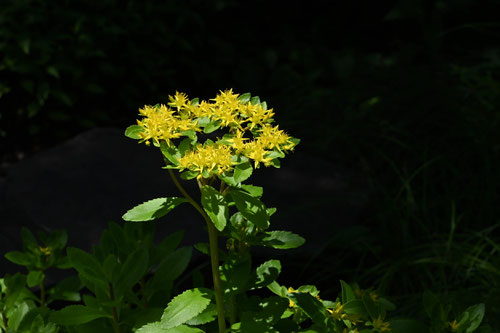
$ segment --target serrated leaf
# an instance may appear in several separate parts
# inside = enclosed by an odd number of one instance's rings
[[[144,131],[144,129],[142,126],[138,125],[130,125],[132,126],[128,126],[125,131],[125,136],[130,138],[133,139],[141,139],[140,135],[138,134]]]
[[[185,325],[181,325],[173,328],[167,329],[163,329],[160,322],[156,322],[154,323],[150,323],[142,327],[135,332],[138,333],[205,333],[205,332],[197,328],[191,327]]]
[[[136,206],[130,210],[122,216],[123,220],[133,222],[137,222],[148,221],[156,219],[162,217],[167,214],[177,206],[182,203],[187,202],[187,200],[183,198],[175,197],[168,197],[166,198],[161,198],[153,199]]]
[[[253,223],[258,227],[262,229],[267,229],[269,225],[269,216],[267,210],[265,206],[259,199],[254,197],[246,192],[240,189],[235,188],[231,188],[230,193],[235,203],[237,208],[246,219]]]
[[[213,295],[211,290],[203,288],[196,288],[186,291],[172,299],[165,310],[161,318],[161,327],[164,329],[172,328],[183,324],[195,317],[205,310],[209,305]]]
[[[206,185],[201,188],[202,197],[201,195],[201,201],[203,208],[214,224],[218,231],[222,231],[225,227],[227,223],[228,215],[228,206],[226,201],[223,195],[212,187],[208,185]]]
[[[166,159],[172,163],[172,164],[177,165],[179,164],[178,160],[182,157],[179,151],[174,145],[170,146],[168,145],[166,141],[161,141],[160,144],[160,149],[162,153],[166,158]]]
[[[285,231],[271,231],[265,233],[262,244],[266,246],[272,247],[278,249],[290,249],[299,247],[305,243],[305,239],[298,235],[291,232]]]
[[[190,320],[186,322],[186,324],[195,326],[205,324],[214,321],[217,317],[217,309],[216,304],[212,303],[208,305],[208,306],[204,311],[195,317]]]
[[[61,310],[51,313],[49,317],[51,321],[57,324],[62,325],[80,325],[91,321],[100,318],[113,318],[109,314],[100,309],[88,307],[83,305],[71,305],[66,307]]]

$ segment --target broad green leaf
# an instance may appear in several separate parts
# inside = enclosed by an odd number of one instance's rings
[[[217,309],[216,304],[212,303],[208,305],[208,306],[204,311],[195,317],[186,322],[186,324],[195,326],[205,324],[214,321],[217,317]]]
[[[168,255],[168,256],[161,261],[151,281],[151,284],[154,289],[161,289],[162,285],[166,285],[166,281],[168,280],[172,281],[178,278],[184,272],[188,265],[190,261],[192,254],[192,247],[181,247]]]
[[[196,288],[186,291],[172,299],[165,310],[161,318],[161,328],[167,329],[175,327],[183,324],[195,317],[205,310],[210,303],[213,293],[211,290],[203,288]]]
[[[275,281],[281,271],[281,264],[279,260],[269,260],[260,265],[256,270],[256,284],[255,284],[257,288],[264,287]]]
[[[147,273],[149,256],[148,251],[144,248],[139,248],[129,255],[125,262],[122,264],[120,272],[116,278],[114,276],[116,293],[115,297],[118,297],[128,291]]]
[[[319,325],[324,326],[327,320],[326,313],[327,313],[326,309],[322,303],[317,298],[313,296],[308,293],[297,292],[295,293],[289,293],[288,298],[292,300],[295,304],[303,310],[309,318],[311,318],[313,322]]]
[[[30,271],[27,276],[27,284],[30,288],[41,284],[45,277],[45,275],[42,271],[38,271],[34,270],[36,271]]]
[[[148,221],[156,219],[162,217],[167,214],[177,206],[182,203],[187,202],[184,198],[174,197],[168,197],[166,198],[161,198],[153,199],[136,206],[123,215],[122,217],[125,221],[136,222]]]
[[[168,329],[166,329],[162,328],[162,324],[160,322],[156,322],[154,323],[150,323],[142,327],[135,332],[138,333],[205,333],[205,332],[197,328],[184,325],[182,325]]]
[[[253,169],[251,163],[247,161],[247,162],[242,163],[235,166],[233,178],[236,183],[240,183],[244,181],[250,177],[253,171]]]
[[[201,188],[202,197],[201,195],[201,202],[204,209],[217,229],[217,230],[222,231],[225,227],[227,223],[228,215],[228,206],[226,201],[223,195],[212,187],[208,185],[206,185]]]
[[[204,133],[207,134],[211,133],[215,131],[220,128],[220,122],[216,121],[210,121],[209,123],[205,125],[204,129]]]
[[[16,331],[19,325],[30,309],[30,307],[27,302],[23,302],[21,303],[16,305],[14,309],[10,308],[10,314],[8,320],[8,327],[13,330]]]
[[[128,127],[127,128],[125,132],[125,136],[130,138],[133,139],[141,139],[140,135],[138,134],[144,131],[144,129],[142,126],[138,125],[132,125]]]
[[[239,293],[244,292],[247,288],[248,283],[251,277],[251,262],[249,257],[235,258],[231,255],[231,259],[225,261],[221,269],[221,279],[223,286],[225,294],[235,293]]]
[[[151,261],[154,265],[158,263],[173,252],[175,248],[179,245],[183,238],[184,234],[184,230],[179,230],[169,235],[162,240],[158,246],[154,250],[154,255]]]
[[[252,105],[260,104],[260,100],[259,96],[253,96],[255,97],[251,97],[250,101]]]
[[[105,274],[100,264],[95,257],[84,251],[76,248],[69,247],[67,250],[68,257],[72,267],[78,271],[80,279],[84,285],[96,293],[100,291],[108,289],[108,282],[106,279]]]
[[[275,281],[267,285],[267,288],[271,291],[277,295],[281,297],[285,297],[286,298],[288,294],[287,288],[285,286],[281,286]]]
[[[346,303],[356,298],[355,294],[352,288],[349,284],[342,280],[340,280],[341,286],[341,299],[342,303]]]
[[[238,98],[238,100],[241,102],[239,103],[245,104],[249,102],[251,97],[251,94],[249,93],[243,93],[245,94],[241,94]]]
[[[466,333],[470,333],[477,329],[481,323],[483,319],[485,311],[485,306],[483,303],[479,303],[481,304],[474,305],[467,308],[464,312],[469,314],[468,322],[469,322],[468,326],[465,332]]]
[[[38,243],[34,235],[28,228],[24,227],[23,227],[21,231],[21,234],[23,242],[23,249],[28,251],[33,252],[39,247]]]
[[[259,198],[263,195],[263,189],[262,187],[246,184],[242,184],[241,187],[243,189],[247,192],[254,197]]]
[[[177,165],[179,164],[178,159],[180,159],[181,155],[179,151],[174,145],[170,146],[168,145],[166,141],[161,141],[160,144],[160,149],[162,153],[172,164]]]
[[[4,302],[4,308],[8,309],[13,307],[15,303],[17,303],[22,296],[25,290],[26,278],[25,276],[19,273],[14,274],[16,275],[11,276],[7,276],[2,280],[5,284],[5,288],[6,296],[2,301]]]
[[[27,266],[34,265],[36,259],[31,255],[27,253],[18,251],[12,251],[5,254],[5,258],[14,263],[18,265]]]
[[[366,313],[366,309],[365,309],[363,301],[358,299],[353,299],[349,301],[347,301],[344,305],[344,310],[347,314],[356,315],[365,315]]]
[[[258,227],[262,229],[267,229],[269,225],[269,216],[267,210],[265,206],[259,199],[254,197],[245,191],[235,188],[231,188],[230,193],[235,203],[237,208],[243,216],[253,223]]]
[[[272,247],[278,249],[290,249],[299,247],[305,243],[305,239],[298,235],[291,232],[285,231],[271,231],[265,233],[263,240],[262,245]]]
[[[380,308],[377,305],[372,299],[368,293],[365,293],[362,298],[362,300],[369,316],[372,318],[378,318],[381,314]]]
[[[71,305],[61,309],[63,310],[56,311],[50,314],[50,321],[60,325],[78,325],[86,323],[99,318],[111,318],[111,315],[107,313],[102,310],[96,308],[92,308],[82,305]]]

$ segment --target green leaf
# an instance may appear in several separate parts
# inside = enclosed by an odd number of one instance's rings
[[[59,75],[59,71],[53,66],[48,66],[46,69],[46,70],[48,74],[53,76],[53,77],[57,78],[61,77]]]
[[[154,322],[156,323],[151,323],[144,326],[135,332],[138,333],[205,333],[205,332],[197,328],[191,327],[185,325],[181,325],[173,328],[167,329],[162,328],[162,324],[159,322]]]
[[[42,271],[38,271],[34,270],[36,271],[30,271],[27,276],[27,284],[30,288],[41,284],[43,281],[45,277],[45,275]]]
[[[482,303],[479,304],[471,306],[464,311],[464,313],[468,313],[469,315],[468,321],[469,323],[465,333],[470,333],[477,329],[481,323],[483,319],[485,311],[485,305]]]
[[[237,208],[243,216],[253,223],[258,227],[262,229],[267,229],[269,226],[269,216],[267,210],[265,206],[259,199],[254,197],[246,192],[240,189],[235,188],[231,188],[230,192],[229,192],[235,203]]]
[[[260,104],[260,100],[259,96],[255,96],[250,99],[251,104],[256,105],[256,104]]]
[[[165,310],[161,318],[161,327],[164,329],[172,328],[183,324],[195,317],[205,310],[210,303],[213,293],[211,290],[203,288],[196,288],[186,291],[172,299]]]
[[[327,319],[326,315],[327,311],[323,304],[315,297],[307,293],[297,292],[288,294],[288,298],[290,299],[299,307],[305,312],[307,316],[313,320],[313,322],[319,325],[324,326]]]
[[[150,200],[139,205],[126,212],[122,217],[124,221],[137,222],[148,221],[156,219],[162,217],[167,214],[177,206],[182,203],[187,202],[184,198],[174,197],[168,197],[166,198],[159,198]]]
[[[256,277],[257,275],[256,284],[256,288],[264,287],[268,285],[276,280],[281,271],[281,264],[279,260],[269,260],[260,265],[256,270]]]
[[[114,296],[118,297],[128,291],[147,273],[149,256],[148,251],[144,248],[139,248],[129,255],[126,260],[121,267],[120,272],[117,277],[114,277],[115,283],[116,295]]]
[[[18,251],[12,251],[5,254],[5,258],[14,263],[19,265],[26,266],[34,265],[36,259],[32,256],[27,253]]]
[[[241,94],[238,98],[239,102],[245,104],[249,102],[251,97],[251,94],[249,93],[243,93],[245,94]]]
[[[233,178],[236,183],[240,183],[244,181],[250,177],[253,171],[253,169],[251,163],[247,161],[247,162],[242,163],[235,166],[234,170],[234,174]]]
[[[132,125],[128,127],[127,128],[125,131],[125,136],[130,138],[133,139],[141,139],[140,135],[138,134],[144,131],[144,129],[142,126],[138,125]]]
[[[23,302],[21,303],[16,305],[14,309],[13,308],[9,308],[7,309],[11,311],[10,312],[8,320],[8,327],[13,330],[16,331],[19,325],[30,309],[30,307],[27,302]]]
[[[168,255],[168,256],[161,261],[151,281],[151,285],[153,289],[161,289],[163,285],[169,285],[165,282],[168,280],[172,281],[178,278],[184,272],[188,265],[190,261],[192,254],[192,247],[181,247]]]
[[[109,314],[100,309],[88,307],[83,305],[71,305],[66,307],[61,310],[51,313],[49,317],[51,321],[57,324],[62,325],[78,325],[86,323],[99,318],[113,318]]]
[[[263,240],[262,245],[279,249],[290,249],[299,247],[305,243],[305,239],[298,235],[291,232],[285,231],[271,231],[265,233]]]
[[[174,145],[170,146],[168,145],[166,141],[161,141],[160,144],[160,149],[162,153],[172,164],[177,165],[179,164],[178,159],[180,159],[181,155],[179,151]]]
[[[209,123],[205,125],[204,129],[204,133],[207,134],[211,133],[215,131],[220,128],[220,122],[216,121],[210,121]]]
[[[217,317],[217,309],[216,304],[212,303],[210,303],[206,309],[201,313],[195,317],[186,322],[188,325],[192,325],[195,326],[205,324],[214,321]]]
[[[352,300],[356,299],[355,293],[354,292],[351,286],[344,281],[342,280],[340,280],[341,286],[341,299],[342,303],[346,303]]]
[[[34,252],[39,246],[37,241],[35,237],[31,231],[27,228],[23,227],[21,231],[21,234],[23,242],[23,249],[27,251]]]
[[[94,284],[98,284],[105,287],[107,283],[104,272],[100,264],[96,258],[88,253],[77,248],[68,247],[67,250],[68,257],[71,264],[73,268],[75,268],[83,279],[87,279]]]
[[[223,195],[212,187],[208,185],[206,185],[201,188],[202,197],[201,195],[201,202],[204,209],[217,229],[217,230],[222,231],[225,227],[227,223],[228,215],[228,205]]]
[[[365,315],[366,313],[366,309],[365,309],[363,301],[358,299],[351,299],[353,300],[347,301],[344,305],[344,310],[347,314],[354,315]]]
[[[247,192],[252,196],[258,198],[260,198],[263,194],[263,188],[259,186],[257,186],[246,184],[242,184],[241,187],[243,189]]]

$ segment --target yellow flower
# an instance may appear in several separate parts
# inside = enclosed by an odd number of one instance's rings
[[[378,318],[372,321],[372,325],[374,329],[378,330],[380,332],[389,332],[391,331],[390,324],[389,322],[384,322],[382,318],[379,316]]]
[[[184,93],[180,93],[176,91],[175,95],[173,96],[169,96],[169,99],[170,103],[168,103],[169,106],[176,107],[178,111],[179,110],[184,107],[188,105],[187,104],[189,100],[186,94]]]
[[[289,287],[287,291],[289,292],[287,293],[295,293],[298,292],[291,287]],[[289,307],[294,307],[295,305],[295,303],[291,300],[289,300]]]
[[[266,149],[272,149],[277,148],[281,153],[282,149],[287,150],[293,148],[293,143],[291,146],[289,141],[291,138],[286,134],[285,134],[283,130],[279,130],[279,126],[274,127],[269,124],[264,124],[259,131],[260,133],[258,139]]]
[[[336,304],[336,308],[334,309],[327,309],[327,311],[331,317],[332,317],[340,321],[347,318],[347,314],[343,313],[344,305],[340,303],[342,302],[337,302]]]
[[[265,156],[269,153],[260,142],[256,141],[252,141],[245,144],[245,148],[244,149],[243,154],[247,157],[254,160],[255,168],[259,167],[260,163],[262,163],[266,166],[270,166],[272,159]]]
[[[49,256],[51,253],[51,248],[49,247],[39,247],[40,252],[47,256]]]
[[[237,129],[236,134],[233,138],[225,140],[229,142],[230,142],[235,150],[235,153],[238,154],[244,150],[246,146],[244,141],[249,140],[248,138],[243,138],[244,132]]]
[[[231,169],[233,165],[232,163],[230,147],[220,144],[215,143],[213,144],[196,146],[194,150],[186,152],[184,156],[179,159],[179,166],[181,170],[188,169],[199,173],[198,178],[201,178],[204,171],[211,173],[221,174]]]
[[[460,325],[456,320],[451,321],[453,322],[448,322],[448,326],[451,331],[454,332],[455,332],[459,329]]]

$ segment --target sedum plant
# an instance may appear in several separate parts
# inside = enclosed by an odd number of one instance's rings
[[[478,305],[461,317],[462,321],[447,322],[444,315],[430,327],[421,322],[410,319],[389,319],[387,313],[396,307],[389,301],[371,292],[363,292],[341,280],[341,295],[334,301],[323,300],[315,286],[307,285],[294,288],[280,285],[277,281],[282,266],[278,260],[269,260],[255,267],[251,255],[251,246],[265,246],[280,249],[296,248],[304,243],[304,238],[287,231],[269,231],[270,220],[276,209],[267,207],[261,200],[264,188],[246,183],[254,169],[264,166],[280,167],[280,159],[295,148],[300,141],[290,136],[274,124],[274,112],[263,102],[247,93],[240,95],[226,89],[210,100],[189,99],[186,94],[177,92],[174,96],[169,96],[169,105],[146,106],[139,110],[141,118],[126,130],[126,136],[160,149],[163,156],[166,169],[182,196],[156,198],[139,205],[124,214],[123,220],[133,222],[149,221],[163,216],[182,203],[189,203],[200,213],[206,225],[209,243],[196,244],[196,248],[210,257],[213,287],[199,286],[181,293],[172,299],[159,319],[138,329],[137,333],[264,332],[327,332],[344,333],[397,332],[403,333],[445,331],[472,332],[479,326],[485,306]],[[196,181],[199,191],[197,195],[188,193],[177,176],[176,170],[181,179]],[[219,237],[225,237],[226,249],[219,248]],[[271,292],[266,298],[260,288]]]

